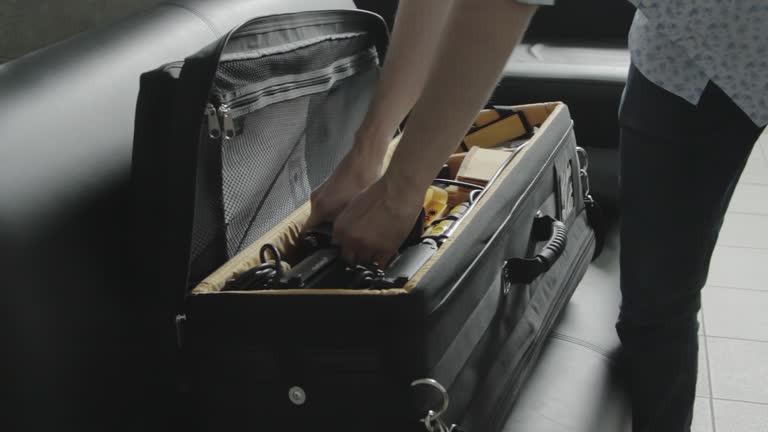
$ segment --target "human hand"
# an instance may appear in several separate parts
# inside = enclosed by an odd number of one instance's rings
[[[416,222],[423,204],[424,188],[405,179],[387,173],[369,187],[355,197],[337,217],[334,224],[333,238],[340,245],[343,258],[350,264],[374,264],[382,269],[390,262]]]
[[[310,228],[324,222],[333,222],[341,212],[353,198],[380,178],[383,164],[383,158],[388,142],[379,142],[361,137],[357,139],[355,145],[339,164],[334,172],[325,182],[311,193],[311,213],[305,228]]]

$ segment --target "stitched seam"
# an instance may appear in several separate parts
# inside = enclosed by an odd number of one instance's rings
[[[202,21],[209,27],[216,37],[220,37],[222,36],[221,32],[217,29],[215,25],[198,10],[194,8],[187,5],[177,3],[173,1],[167,1],[160,5],[179,8],[185,10],[190,13],[194,15]]]
[[[569,336],[555,332],[551,333],[551,337],[555,339],[559,339],[564,341],[573,343],[601,355],[613,363],[614,359],[610,355],[610,354],[603,349],[595,345],[585,341]]]

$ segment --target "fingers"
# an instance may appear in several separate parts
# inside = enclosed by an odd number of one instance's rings
[[[352,233],[351,227],[347,226],[343,224],[343,216],[334,222],[333,237],[334,241],[338,244],[341,250],[341,256],[348,265],[354,266],[360,263],[364,260],[363,252],[363,243],[360,238]]]
[[[341,249],[341,257],[351,266],[362,265],[368,267],[373,266],[380,269],[385,268],[397,250],[389,246],[390,241],[382,241],[382,238],[377,236],[362,229],[360,225],[349,227],[341,227],[336,224],[334,230],[334,239],[338,242]]]
[[[313,211],[312,211],[304,226],[302,227],[302,231],[303,233],[307,231],[311,228],[317,225],[317,219],[319,219],[319,216]]]
[[[385,185],[377,182],[354,198],[335,219],[333,230],[333,238],[341,248],[341,256],[349,265],[362,265],[369,266],[375,262],[381,267],[385,267],[396,253],[403,240],[411,229],[421,207],[421,201],[414,204],[403,203],[400,196],[396,194],[388,196]]]
[[[333,207],[329,200],[325,191],[325,185],[322,185],[312,192],[310,200],[311,204],[311,210],[310,215],[305,224],[302,230],[304,232],[324,222],[332,222],[335,215],[332,209]]]
[[[357,255],[359,249],[349,244],[349,242],[341,242],[340,246],[341,248],[341,255],[345,262],[349,265],[353,267],[357,265],[358,261]]]
[[[395,254],[393,250],[392,252],[381,251],[374,256],[372,261],[374,266],[379,269],[383,270],[387,267],[394,257]]]

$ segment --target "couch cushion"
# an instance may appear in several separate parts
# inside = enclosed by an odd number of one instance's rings
[[[555,7],[543,7],[539,9],[531,23],[530,28],[526,35],[526,40],[567,40],[584,42],[591,41],[626,40],[626,33],[634,14],[634,8],[629,1],[623,0],[557,0]]]
[[[143,390],[150,389],[153,356],[147,348],[153,336],[139,317],[147,312],[141,307],[148,294],[126,289],[131,267],[125,252],[129,238],[128,176],[132,144],[134,108],[140,72],[189,54],[212,39],[214,33],[194,15],[176,7],[162,6],[76,37],[8,64],[0,72],[0,208],[0,247],[13,253],[13,266],[4,266],[4,299],[13,332],[5,348],[7,365],[2,381],[11,385],[15,427],[10,430],[116,430],[123,426],[139,426],[137,416],[123,409],[128,406],[139,406]]]
[[[324,9],[354,9],[356,4],[351,0],[229,0],[170,0],[163,3],[183,8],[197,15],[205,22],[219,35],[223,35],[234,27],[254,17],[275,14]]]
[[[213,41],[231,25],[254,16],[310,8],[354,7],[353,3],[335,0],[217,1],[183,4],[166,3],[24,57],[0,68],[0,207],[0,259],[4,259],[3,273],[4,289],[0,303],[7,307],[2,328],[12,330],[4,345],[4,363],[1,380],[10,391],[11,430],[142,430],[167,430],[172,422],[174,381],[173,344],[158,327],[172,327],[172,314],[162,308],[165,293],[151,292],[140,284],[129,290],[132,271],[128,245],[131,240],[129,177],[135,108],[140,74],[168,62],[180,60]]]
[[[591,46],[549,42],[521,44],[515,51],[507,63],[500,81],[493,95],[493,100],[503,104],[524,104],[550,100],[563,101],[568,105],[573,117],[579,144],[590,151],[590,174],[592,191],[607,208],[614,206],[618,199],[618,142],[619,138],[618,107],[625,83],[630,61],[628,49],[620,44],[596,43]]]
[[[618,143],[618,124],[617,117],[618,107],[629,66],[629,54],[626,48],[617,45],[581,46],[549,43],[520,44],[508,61],[493,98],[508,104],[522,104],[548,100],[558,100],[567,103],[572,113],[581,146],[616,147]]]

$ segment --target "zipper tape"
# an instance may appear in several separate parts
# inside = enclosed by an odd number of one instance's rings
[[[231,93],[214,96],[216,102],[228,105],[233,112],[233,116],[241,115],[241,108],[245,106],[250,110],[255,110],[277,102],[272,99],[260,103],[259,99],[282,93],[289,93],[314,85],[324,88],[338,81],[351,76],[361,71],[362,67],[375,60],[376,54],[372,47],[357,54],[337,60],[323,68],[299,74],[284,75],[271,78]],[[286,94],[285,100],[294,98]]]
[[[276,77],[250,87],[252,91],[243,95],[238,99],[232,99],[229,104],[220,102],[227,99],[220,96],[216,104],[210,103],[205,107],[204,115],[208,131],[208,136],[212,139],[217,140],[223,138],[227,140],[233,139],[236,133],[234,119],[271,105],[330,90],[340,81],[358,74],[373,67],[376,54],[371,47],[370,49],[352,56],[337,60],[325,68],[301,74],[287,75]]]
[[[243,52],[223,54],[220,59],[220,63],[247,60],[253,60],[272,55],[289,53],[289,52],[304,48],[324,42],[329,41],[343,40],[352,39],[367,34],[363,32],[348,32],[346,33],[332,34],[293,42],[286,44]]]

